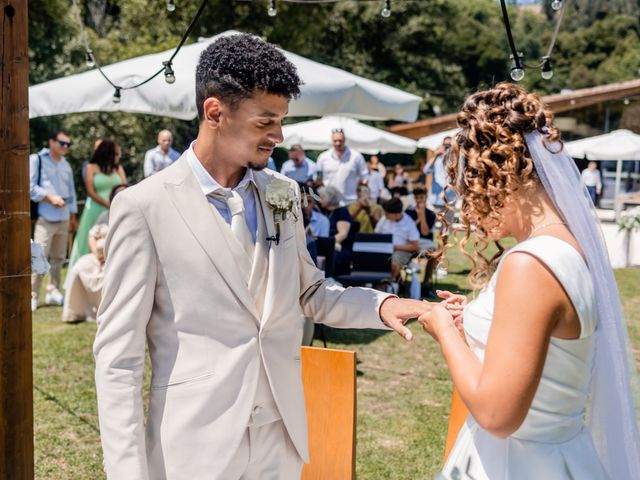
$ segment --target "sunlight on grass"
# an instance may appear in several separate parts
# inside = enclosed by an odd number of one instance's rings
[[[395,334],[375,331],[333,330],[328,333],[329,346],[357,351],[358,355],[358,372],[357,476],[361,480],[380,480],[431,479],[439,469],[444,449],[451,387],[450,379],[437,346],[415,322],[409,325],[417,339],[409,345]],[[91,350],[96,324],[69,325],[61,323],[61,307],[44,307],[35,312],[33,324],[36,478],[50,480],[104,479],[100,448],[93,376],[94,365]],[[621,269],[616,273],[636,359],[640,361],[640,269]],[[439,288],[466,291],[466,272],[469,266],[456,249],[451,249],[450,275],[439,281]]]

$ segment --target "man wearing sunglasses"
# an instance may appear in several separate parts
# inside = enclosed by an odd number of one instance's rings
[[[48,148],[44,148],[39,152],[30,156],[30,199],[38,204],[38,216],[34,231],[34,241],[42,246],[46,257],[51,265],[49,280],[46,289],[45,303],[62,305],[64,297],[60,290],[61,284],[61,267],[66,257],[68,233],[70,229],[75,232],[77,225],[76,215],[77,211],[76,195],[73,172],[65,157],[71,145],[71,140],[64,132],[56,131],[51,134],[48,141]],[[32,277],[32,297],[31,304],[32,310],[37,310],[42,276],[35,273]]]

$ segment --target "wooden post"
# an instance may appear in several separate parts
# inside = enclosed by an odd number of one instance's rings
[[[0,480],[30,480],[34,478],[33,444],[32,337],[30,303],[30,234],[28,152],[29,147],[28,98],[28,39],[27,0],[0,0],[0,236]]]

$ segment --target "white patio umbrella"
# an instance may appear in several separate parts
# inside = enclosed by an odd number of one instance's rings
[[[122,91],[120,103],[113,103],[114,88],[110,86],[97,69],[53,80],[29,88],[29,118],[79,112],[104,111],[121,111],[152,114],[190,120],[197,116],[195,101],[194,79],[197,62],[202,51],[219,36],[240,33],[230,30],[216,36],[182,47],[172,64],[176,80],[174,84],[167,84],[162,73],[146,84],[136,89]],[[289,109],[289,116],[319,116],[327,114],[336,114],[365,119],[393,119],[412,122],[416,119],[421,98],[398,89],[354,75],[345,71],[313,61],[287,51],[282,50],[286,57],[295,64],[303,82],[301,98],[292,102]],[[134,58],[103,67],[105,74],[117,85],[124,87],[137,84],[162,67],[162,62],[169,59],[174,50],[166,51]]]
[[[300,144],[303,148],[311,150],[323,150],[332,147],[331,141],[332,131],[337,128],[341,128],[345,135],[347,145],[363,153],[369,154],[386,153],[402,153],[413,154],[417,148],[414,140],[379,129],[362,123],[354,119],[337,116],[326,116],[320,119],[290,124],[283,127],[284,142],[280,145],[288,148],[295,144]]]
[[[453,129],[446,130],[434,134],[422,137],[417,141],[417,147],[427,149],[434,151],[438,149],[442,144],[445,137],[452,137],[460,131],[460,128],[455,128]]]
[[[621,185],[622,163],[625,160],[640,160],[640,135],[634,133],[628,130],[621,129],[605,134],[565,143],[565,147],[570,155],[575,158],[585,158],[589,160],[610,160],[617,161],[616,176],[614,194],[614,200],[617,213],[619,204],[617,200],[620,192]]]

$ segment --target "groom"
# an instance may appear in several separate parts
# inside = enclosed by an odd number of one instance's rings
[[[429,309],[425,303],[391,297],[370,289],[342,288],[327,282],[308,256],[300,211],[277,223],[264,193],[288,181],[292,194],[299,195],[295,183],[272,171],[263,170],[275,146],[283,140],[281,126],[290,99],[299,96],[301,82],[293,65],[273,46],[247,34],[221,37],[202,53],[196,72],[196,99],[200,122],[198,137],[175,164],[117,195],[111,210],[103,300],[98,314],[98,329],[94,347],[99,418],[107,477],[114,480],[243,479],[278,480],[299,479],[303,461],[308,461],[307,427],[301,378],[300,349],[304,315],[331,326],[341,328],[392,328],[409,341],[412,335],[403,322]],[[147,423],[145,432],[142,391],[146,344],[149,348],[152,370]]]

